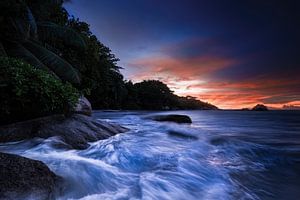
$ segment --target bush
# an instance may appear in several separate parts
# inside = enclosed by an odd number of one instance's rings
[[[0,92],[1,96],[0,101],[1,106],[0,109],[0,124],[5,124],[22,120],[25,120],[43,116],[58,113],[63,113],[68,108],[75,105],[78,99],[79,95],[78,91],[69,83],[64,83],[45,71],[37,69],[28,64],[22,62],[22,61],[10,58],[2,57],[0,60]]]

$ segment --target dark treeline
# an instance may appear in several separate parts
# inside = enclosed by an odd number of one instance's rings
[[[56,87],[69,88],[69,85],[66,86],[62,85],[71,83],[74,89],[68,89],[74,93],[69,95],[73,98],[70,101],[74,105],[74,98],[79,95],[85,95],[96,109],[215,109],[216,107],[210,104],[199,101],[192,97],[181,97],[174,95],[172,91],[162,82],[152,80],[134,84],[130,81],[125,81],[120,71],[120,68],[117,63],[119,59],[113,54],[109,48],[102,44],[90,30],[89,24],[71,16],[68,13],[63,7],[63,0],[1,0],[0,5],[0,55],[1,59],[6,59],[1,62],[0,93],[2,98],[1,102],[3,106],[1,110],[2,116],[12,114],[11,101],[15,104],[20,104],[19,108],[27,106],[23,102],[35,102],[33,91],[29,92],[28,87],[35,91],[45,90],[47,84],[37,84],[36,77],[43,77],[42,72],[37,73],[31,70],[27,67],[21,70],[22,77],[14,72],[24,65],[20,62],[29,63],[33,68],[49,73],[52,78],[61,82],[61,84],[54,80]],[[45,113],[56,113],[58,110],[52,109],[53,100],[56,106],[60,101],[62,96],[56,91],[61,91],[61,88],[51,89],[46,93],[51,101],[44,100],[42,103],[46,109]],[[26,78],[26,88],[17,86],[12,82],[23,82]],[[54,81],[47,78],[49,83]],[[63,101],[69,100],[64,96]],[[22,112],[22,108],[18,111],[13,112]],[[10,57],[9,61],[4,57]],[[31,80],[33,87],[28,80]],[[42,85],[45,88],[38,88]],[[24,77],[29,75],[34,77]],[[6,91],[10,91],[9,95]],[[42,111],[39,115],[43,115]]]
[[[189,96],[185,97],[181,97],[176,95],[169,89],[167,85],[157,80],[146,80],[141,82],[133,84],[131,81],[125,82],[125,87],[128,93],[124,96],[122,108],[127,109],[143,109],[150,110],[186,109],[216,109],[218,108],[208,103],[203,102],[198,100],[194,97]]]

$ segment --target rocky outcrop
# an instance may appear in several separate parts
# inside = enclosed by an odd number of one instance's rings
[[[87,116],[78,114],[75,114],[69,117],[65,117],[64,115],[57,115],[46,117],[36,119],[18,123],[8,125],[0,127],[0,142],[10,142],[34,138],[34,137],[47,138],[54,136],[56,136],[61,139],[62,143],[58,144],[65,148],[85,149],[89,146],[88,142],[91,142],[107,138],[116,134],[124,132],[129,130],[119,125],[111,124],[103,121],[99,121]]]
[[[167,122],[184,123],[192,123],[192,121],[190,117],[186,115],[171,114],[169,115],[159,115],[148,117],[151,119],[157,121],[163,122]]]
[[[89,116],[91,116],[92,112],[92,108],[91,104],[88,100],[88,99],[83,96],[81,96],[78,101],[78,102],[75,107],[74,109],[74,113],[81,114]]]
[[[40,161],[30,159],[16,155],[8,154],[0,152],[0,200],[24,200],[28,199],[43,200],[54,199],[55,194],[59,188],[61,178],[55,175],[45,164]]]
[[[252,108],[252,111],[268,111],[268,109],[265,105],[261,104],[258,104]]]

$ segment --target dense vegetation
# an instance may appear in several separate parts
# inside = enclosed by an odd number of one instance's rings
[[[216,109],[218,108],[208,103],[203,102],[198,100],[194,97],[189,96],[185,97],[181,97],[176,95],[169,89],[167,85],[157,80],[146,80],[139,83],[134,84],[130,81],[125,83],[125,86],[127,90],[127,94],[124,96],[126,97],[123,101],[123,108],[128,109],[141,109],[154,110],[183,109]]]
[[[91,101],[93,107],[97,109],[214,109],[215,107],[209,104],[201,102],[192,97],[179,97],[173,94],[167,86],[161,82],[152,80],[134,84],[129,81],[125,81],[117,64],[118,60],[108,47],[102,44],[91,32],[88,24],[70,16],[64,8],[62,0],[1,0],[0,5],[0,56],[20,59],[23,63],[28,63],[37,69],[41,69],[49,74],[45,83],[55,82],[55,84],[64,84],[68,85],[68,90],[75,91],[75,87]],[[1,63],[1,67],[6,69],[11,66],[15,62],[17,68],[23,66],[30,72],[28,65],[23,64],[19,61],[6,61]],[[33,78],[30,84],[28,81],[28,88],[34,88],[39,82]],[[8,74],[1,74],[1,79],[9,81]],[[24,102],[29,102],[33,99],[23,95]],[[63,102],[66,100],[62,93],[57,95],[62,97],[59,101]],[[38,115],[38,109],[36,114],[32,116],[46,114],[43,110]],[[5,90],[1,90],[1,96],[6,95]],[[52,105],[43,105],[46,107]],[[9,110],[12,108],[5,108]],[[46,104],[50,103],[45,101]]]
[[[1,105],[0,110],[0,124],[4,124],[8,122],[23,120],[31,118],[38,117],[55,113],[61,113],[64,109],[73,107],[77,101],[80,93],[68,83],[63,83],[45,71],[37,69],[28,64],[26,64],[18,60],[11,58],[2,58],[0,60],[0,91],[1,95],[0,102]]]

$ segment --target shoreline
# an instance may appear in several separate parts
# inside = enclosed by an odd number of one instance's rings
[[[119,125],[97,120],[87,116],[79,114],[74,114],[69,117],[67,117],[60,115],[49,116],[15,123],[3,126],[0,126],[0,145],[9,142],[17,142],[25,140],[30,140],[37,137],[41,138],[45,140],[50,137],[57,137],[57,143],[53,144],[56,148],[65,149],[81,150],[89,147],[88,143],[109,138],[114,135],[128,131],[128,129]],[[53,194],[62,189],[62,185],[57,182],[58,178],[62,182],[63,180],[49,169],[47,165],[40,161],[13,154],[2,152],[0,152],[0,159],[1,163],[0,168],[0,176],[1,190],[0,199],[27,199],[27,198],[39,196],[41,200],[52,199]],[[10,178],[6,178],[9,174],[13,174],[14,176]]]

